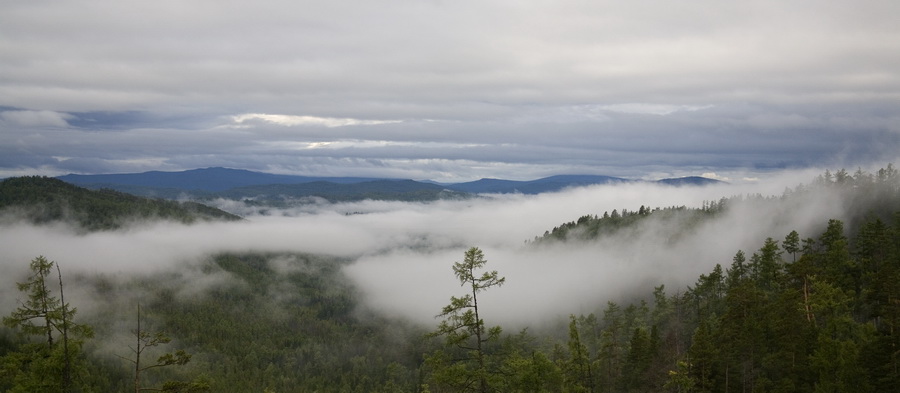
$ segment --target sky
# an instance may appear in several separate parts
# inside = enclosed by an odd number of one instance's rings
[[[0,176],[117,173],[171,171],[218,166],[308,176],[361,176],[463,181],[487,177],[525,180],[560,174],[594,174],[648,179],[698,174],[741,183],[787,169],[872,167],[895,161],[900,152],[900,3],[893,1],[630,1],[472,1],[412,0],[356,1],[90,0],[56,1],[34,0],[0,2]]]

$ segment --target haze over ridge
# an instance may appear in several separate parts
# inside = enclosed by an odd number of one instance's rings
[[[355,261],[344,270],[363,293],[368,307],[427,324],[448,295],[459,291],[449,268],[466,247],[482,246],[491,265],[509,278],[507,286],[486,298],[486,307],[507,324],[525,324],[548,317],[591,311],[597,304],[647,286],[665,284],[676,291],[718,263],[727,264],[738,249],[753,251],[766,236],[782,237],[791,230],[798,230],[804,236],[817,236],[822,226],[822,212],[829,212],[831,218],[842,218],[844,202],[835,194],[823,193],[774,210],[761,211],[740,204],[720,218],[704,224],[672,243],[667,238],[665,224],[651,221],[628,235],[591,243],[532,248],[523,243],[558,225],[586,214],[598,214],[615,209],[636,211],[640,205],[655,207],[679,206],[698,207],[705,201],[741,194],[780,195],[783,190],[813,177],[808,172],[785,174],[780,180],[758,184],[720,184],[703,187],[674,187],[648,183],[609,184],[536,195],[508,194],[484,199],[439,201],[424,203],[373,201],[331,204],[310,204],[284,210],[271,209],[263,216],[250,209],[244,223],[205,223],[188,226],[160,223],[133,226],[127,230],[79,235],[64,226],[37,227],[23,224],[2,226],[0,236],[5,253],[2,259],[2,275],[10,286],[24,271],[23,262],[42,254],[79,274],[103,274],[111,278],[176,271],[187,280],[196,265],[212,254],[223,252],[295,252],[333,255]]]

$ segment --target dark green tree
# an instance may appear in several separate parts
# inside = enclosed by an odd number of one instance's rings
[[[574,315],[570,315],[569,338],[568,344],[569,356],[562,366],[565,373],[565,390],[569,392],[594,392],[594,379],[593,370],[589,354],[586,347],[581,340],[576,318]]]
[[[483,271],[487,262],[482,251],[474,246],[465,252],[463,261],[454,263],[453,270],[462,287],[466,287],[470,292],[460,297],[451,296],[450,304],[444,307],[438,317],[444,318],[432,336],[445,336],[446,346],[462,350],[466,355],[460,359],[448,359],[447,354],[437,354],[431,358],[436,380],[453,386],[462,391],[474,391],[485,393],[491,390],[487,355],[485,346],[490,341],[496,340],[502,331],[499,326],[487,328],[480,312],[477,294],[489,288],[503,286],[505,277],[500,277],[497,271]],[[446,364],[447,359],[455,364]]]
[[[797,254],[801,249],[800,246],[800,241],[799,234],[793,229],[786,237],[782,244],[784,251],[792,255],[792,262],[796,262]]]
[[[692,344],[688,352],[689,365],[688,374],[692,381],[691,385],[694,392],[712,392],[716,391],[714,378],[719,367],[719,359],[720,355],[718,345],[715,340],[715,318],[710,318],[705,320],[701,321],[693,336]]]
[[[624,381],[624,385],[627,391],[644,392],[648,387],[646,378],[647,370],[651,362],[654,350],[650,335],[645,328],[640,327],[634,329],[630,342],[630,348],[623,367]]]
[[[757,285],[766,290],[774,290],[782,273],[782,267],[781,252],[779,251],[778,242],[771,238],[767,238],[763,246],[755,253],[751,257],[749,266],[751,273],[751,278],[756,281]]]
[[[23,283],[17,283],[18,291],[28,294],[28,299],[22,303],[10,316],[4,318],[4,324],[9,327],[18,328],[26,335],[42,335],[46,337],[47,347],[54,347],[54,333],[58,321],[54,319],[61,303],[57,298],[52,295],[48,285],[49,275],[55,263],[40,255],[31,261],[30,266],[33,274]]]
[[[821,274],[823,279],[839,287],[841,290],[858,292],[857,281],[859,273],[855,262],[851,257],[848,239],[844,236],[844,226],[842,221],[833,219],[828,221],[828,225],[824,233],[820,236],[819,241],[822,251],[816,255],[817,266],[821,269]]]
[[[502,363],[500,367],[500,374],[504,376],[497,386],[492,386],[497,392],[541,393],[546,392],[563,392],[564,377],[563,372],[553,360],[535,346],[535,337],[528,334],[527,329],[523,329],[520,334],[504,337],[502,347]],[[555,353],[560,353],[562,350],[558,344]]]
[[[2,362],[11,392],[46,391],[55,391],[68,392],[81,389],[81,384],[76,381],[74,377],[84,375],[84,366],[80,355],[83,341],[93,335],[91,327],[74,323],[73,318],[77,310],[71,307],[62,297],[62,275],[57,265],[60,298],[55,297],[51,290],[52,282],[50,276],[56,263],[40,256],[31,261],[30,266],[32,273],[25,282],[16,284],[19,291],[27,294],[27,300],[23,301],[9,316],[3,318],[4,325],[19,331],[24,337],[41,337],[40,341],[26,341],[19,349],[4,356]]]
[[[624,348],[626,339],[625,324],[623,313],[620,306],[614,302],[608,302],[602,319],[604,328],[600,335],[600,351],[598,355],[600,361],[598,371],[601,375],[602,386],[600,386],[602,392],[613,392],[620,383],[622,372],[622,366],[624,355]]]
[[[871,382],[866,378],[865,370],[861,361],[863,348],[875,337],[870,325],[857,323],[851,315],[852,298],[841,289],[822,280],[815,280],[812,284],[812,305],[820,324],[816,346],[811,358],[811,365],[818,378],[815,384],[815,392],[844,392],[848,391],[861,392],[871,391]]]

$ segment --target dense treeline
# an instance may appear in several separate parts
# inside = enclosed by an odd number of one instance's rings
[[[216,255],[201,266],[199,276],[186,279],[168,273],[121,282],[105,278],[76,277],[77,285],[89,288],[104,305],[104,314],[80,321],[94,327],[93,338],[82,345],[80,369],[88,370],[77,375],[78,391],[111,392],[133,391],[135,313],[140,306],[145,331],[164,333],[173,340],[163,350],[182,350],[193,356],[181,367],[147,372],[142,375],[142,385],[149,387],[163,386],[168,381],[193,381],[213,392],[304,392],[313,391],[368,392],[408,391],[418,385],[418,365],[421,361],[424,331],[409,324],[356,310],[358,295],[341,273],[341,268],[347,261],[323,256],[249,253]],[[17,359],[42,342],[40,336],[13,334],[16,330],[6,330],[0,343],[0,391],[28,391],[27,386],[60,386],[54,383],[42,385],[35,382],[23,387],[22,381],[39,379],[40,371],[56,370],[62,367],[58,358],[37,370]],[[150,350],[144,363],[155,361],[161,352]],[[47,282],[54,295],[60,292]],[[51,372],[46,378],[56,381]]]
[[[587,353],[589,374],[581,385],[597,392],[647,392],[664,390],[684,392],[761,391],[770,392],[891,391],[900,385],[897,330],[900,315],[900,215],[889,225],[877,218],[863,224],[857,234],[847,238],[841,221],[829,220],[826,231],[816,238],[802,239],[793,231],[782,241],[767,238],[759,250],[748,256],[739,250],[728,268],[717,265],[710,273],[701,275],[696,284],[683,293],[666,295],[662,286],[655,289],[652,304],[642,302],[624,307],[611,302],[599,317],[593,314],[572,319]]]
[[[145,330],[165,332],[173,339],[153,354],[192,354],[180,367],[154,369],[141,377],[144,386],[171,386],[173,391],[255,392],[663,392],[893,392],[900,383],[900,180],[891,165],[875,174],[826,173],[808,186],[799,186],[777,197],[743,196],[704,203],[701,208],[671,207],[588,215],[548,232],[539,242],[561,239],[587,241],[627,230],[646,219],[671,220],[688,227],[728,211],[734,204],[749,201],[762,208],[826,190],[841,193],[850,213],[846,222],[828,218],[830,212],[822,212],[822,232],[807,234],[792,232],[761,239],[758,250],[736,251],[732,259],[715,266],[685,289],[657,287],[633,303],[608,302],[594,313],[573,316],[557,330],[506,332],[491,323],[492,316],[479,313],[478,296],[483,290],[502,291],[503,277],[486,266],[488,257],[474,247],[453,268],[462,285],[462,296],[452,296],[431,330],[360,308],[360,296],[341,271],[351,261],[325,256],[276,253],[223,254],[210,257],[193,273],[163,273],[120,281],[99,277],[74,277],[66,282],[106,301],[106,312],[95,320],[84,318],[61,299],[63,279],[39,292],[35,274],[19,288],[31,298],[49,297],[51,313],[14,314],[4,320],[7,327],[0,336],[0,391],[24,391],[39,385],[46,391],[133,391],[132,345],[135,310],[143,310]],[[94,326],[70,337],[72,347],[64,351],[59,345],[63,326]],[[26,329],[17,315],[37,315],[36,323]],[[25,309],[40,310],[39,302],[24,302]],[[48,346],[44,326],[57,339]],[[43,266],[40,277],[55,277]],[[72,354],[68,368],[61,354]],[[72,382],[61,377],[68,370]]]
[[[185,223],[191,223],[201,220],[237,220],[241,218],[214,208],[194,202],[179,202],[156,199],[147,199],[116,191],[104,189],[94,191],[75,186],[57,179],[37,176],[6,178],[0,184],[0,211],[14,219],[24,219],[37,224],[56,222],[74,222],[83,229],[91,231],[116,229],[127,223],[140,220],[169,220]]]
[[[534,238],[533,243],[540,244],[549,242],[569,240],[589,241],[615,234],[634,227],[652,215],[654,219],[664,222],[676,221],[678,225],[670,226],[680,232],[690,229],[703,220],[712,217],[725,209],[729,200],[724,198],[719,201],[707,202],[700,208],[688,208],[684,206],[675,206],[663,208],[650,208],[642,205],[637,211],[629,211],[623,208],[620,213],[617,209],[605,212],[601,215],[585,215],[578,218],[578,220],[565,223],[545,232],[542,236]],[[675,237],[678,233],[671,233]]]
[[[833,173],[828,171],[817,177],[808,185],[801,184],[792,189],[786,189],[782,196],[764,196],[760,194],[731,196],[704,202],[701,207],[691,208],[684,206],[658,207],[642,206],[634,212],[626,209],[607,211],[601,215],[593,214],[585,215],[547,231],[541,236],[534,238],[533,242],[537,244],[565,240],[590,241],[632,228],[650,218],[663,222],[674,221],[679,225],[667,227],[681,231],[688,230],[706,220],[714,218],[736,203],[752,204],[754,209],[765,210],[802,201],[809,195],[827,193],[842,201],[842,210],[848,218],[847,228],[854,231],[868,218],[877,217],[885,221],[891,221],[893,212],[900,211],[900,173],[890,164],[872,174],[859,170],[851,174],[843,169]],[[830,218],[828,212],[823,212],[823,216]]]

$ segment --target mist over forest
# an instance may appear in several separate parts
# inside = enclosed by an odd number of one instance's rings
[[[15,209],[4,210],[0,236],[0,315],[9,315],[25,301],[16,284],[28,280],[30,261],[39,255],[57,263],[66,281],[65,302],[77,308],[77,320],[93,325],[98,338],[85,340],[87,358],[101,359],[89,373],[106,375],[100,382],[86,378],[82,384],[130,390],[128,372],[121,358],[129,357],[137,306],[144,307],[153,326],[168,332],[174,346],[187,348],[196,358],[181,371],[163,373],[146,381],[202,375],[200,386],[238,389],[232,380],[242,373],[214,367],[215,362],[256,367],[238,391],[300,391],[313,385],[329,391],[430,391],[455,391],[460,387],[441,378],[431,351],[440,344],[424,335],[436,327],[449,298],[466,292],[452,268],[473,246],[483,251],[488,267],[506,278],[502,286],[478,294],[478,307],[488,326],[501,325],[507,341],[518,332],[529,332],[547,340],[565,340],[569,319],[606,315],[611,304],[647,304],[660,287],[674,300],[690,296],[697,281],[719,265],[728,267],[739,250],[753,254],[767,238],[783,239],[793,230],[802,238],[818,238],[834,219],[845,223],[849,237],[871,218],[899,211],[896,173],[889,165],[887,179],[877,178],[891,189],[886,200],[864,195],[858,188],[884,174],[884,169],[853,174],[823,170],[787,171],[760,182],[677,187],[651,183],[613,184],[574,188],[539,195],[487,194],[474,198],[422,202],[370,201],[335,203],[311,200],[288,207],[265,207],[245,201],[218,199],[206,203],[244,218],[236,221],[210,220],[187,223],[156,219],[130,219],[117,229],[86,231],[71,219],[39,224],[19,220]],[[246,339],[278,333],[301,341],[272,341],[278,350],[248,359],[238,343],[214,344],[195,330],[197,323],[231,341],[233,320],[219,320],[230,313],[248,322]],[[587,237],[584,226],[611,218],[633,219],[604,233]],[[592,376],[615,391],[636,391],[620,369],[615,383]],[[287,350],[308,351],[307,345],[326,345],[330,355],[288,354]],[[386,343],[399,348],[374,359],[370,347]],[[17,348],[14,329],[3,330],[5,351]],[[680,371],[675,361],[653,367],[662,374]],[[603,351],[590,346],[587,364],[601,361]],[[622,354],[633,349],[624,332]],[[508,388],[512,391],[556,391],[552,389]],[[383,366],[402,371],[385,377]],[[358,369],[350,363],[362,361],[370,368]],[[555,354],[558,367],[568,361]]]
[[[749,194],[774,195],[813,179],[815,171],[784,174],[764,184],[720,185],[708,187],[671,187],[644,183],[576,188],[562,192],[536,195],[496,194],[476,199],[416,203],[370,200],[354,203],[313,203],[285,209],[249,206],[240,201],[218,200],[210,204],[246,218],[239,222],[214,222],[184,225],[167,222],[132,223],[124,230],[83,234],[64,223],[42,227],[19,223],[0,227],[3,250],[4,290],[15,289],[14,282],[28,272],[25,262],[40,254],[61,263],[72,272],[107,275],[124,279],[130,276],[191,269],[211,255],[224,252],[295,252],[330,255],[353,260],[343,271],[365,292],[370,306],[429,325],[449,294],[459,291],[449,268],[467,247],[476,246],[484,249],[492,266],[506,275],[509,283],[484,306],[504,311],[504,320],[518,323],[535,322],[581,312],[589,312],[628,291],[645,292],[654,285],[665,284],[672,288],[683,287],[716,264],[728,261],[737,249],[751,249],[761,239],[795,230],[812,234],[822,229],[821,211],[835,212],[830,217],[843,218],[842,200],[823,192],[789,205],[764,211],[739,204],[725,215],[680,235],[677,242],[667,238],[681,227],[679,222],[658,223],[651,219],[632,232],[589,243],[571,243],[531,248],[527,242],[560,224],[585,215],[615,210],[637,211],[640,207],[701,206],[704,201]]]
[[[846,1],[427,1],[90,1],[0,1],[0,392],[97,392],[606,393],[755,393],[894,392],[900,384],[900,175],[894,164],[900,163],[900,2],[894,0]]]

